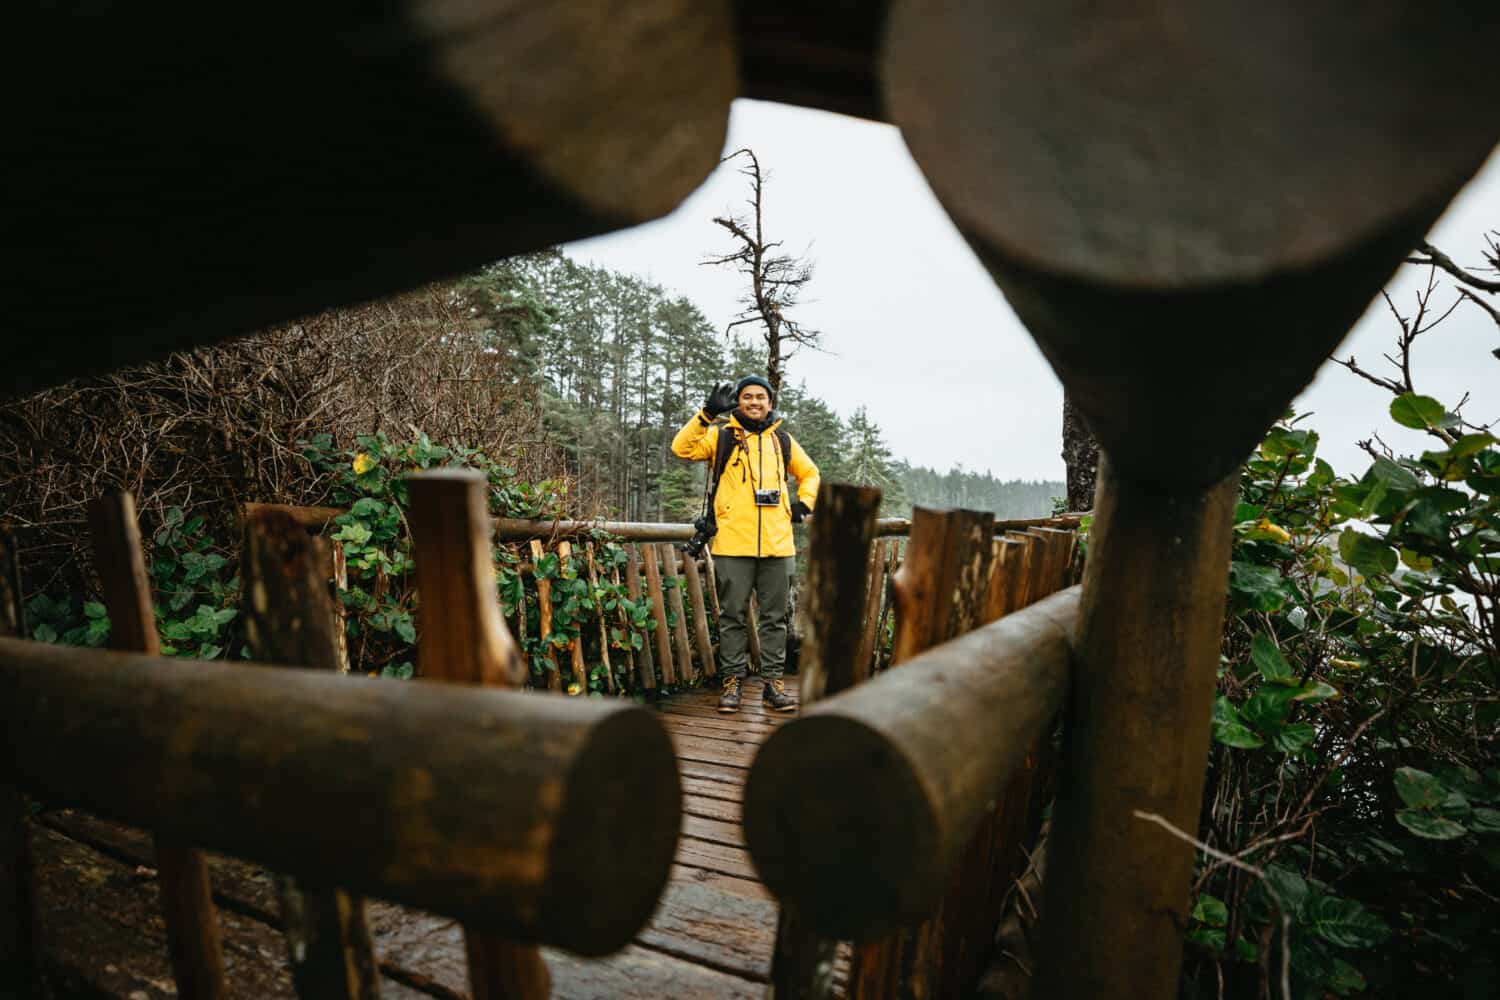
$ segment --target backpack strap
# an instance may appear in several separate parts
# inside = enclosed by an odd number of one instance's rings
[[[716,493],[719,482],[738,443],[733,427],[726,423],[720,427],[711,478],[710,496]],[[782,466],[782,482],[786,482],[791,445],[791,435],[779,425],[774,432],[778,442]]]
[[[710,484],[710,498],[716,493],[719,482],[737,443],[733,428],[727,423],[720,427],[715,451],[715,455]]]

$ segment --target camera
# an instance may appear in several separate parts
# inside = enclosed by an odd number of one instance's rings
[[[709,541],[716,533],[716,525],[712,519],[706,516],[699,516],[693,523],[696,532],[683,546],[683,551],[688,557],[696,559],[701,556],[705,547]]]
[[[758,507],[774,507],[780,505],[781,495],[781,491],[778,487],[777,489],[758,489],[754,490],[754,504]]]

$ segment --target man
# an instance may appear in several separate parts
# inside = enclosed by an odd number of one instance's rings
[[[715,560],[720,611],[720,667],[724,689],[718,706],[721,712],[738,712],[748,661],[748,622],[751,594],[758,595],[763,702],[774,711],[794,711],[797,702],[786,693],[784,679],[789,593],[795,558],[792,524],[810,516],[818,492],[819,472],[805,452],[781,427],[769,382],[752,374],[732,388],[727,384],[714,387],[700,411],[673,439],[673,453],[688,460],[710,462],[711,515],[717,526],[710,548]],[[715,425],[715,417],[732,410],[726,425]],[[788,490],[788,475],[797,478],[796,497]]]

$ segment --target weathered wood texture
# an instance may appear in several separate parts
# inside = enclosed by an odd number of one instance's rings
[[[432,680],[518,689],[524,684],[526,668],[519,648],[504,627],[494,587],[487,503],[488,481],[482,473],[462,471],[429,471],[408,477],[422,628],[419,654]],[[466,925],[464,933],[470,983],[476,1000],[534,1000],[550,994],[550,975],[537,947]]]
[[[1101,464],[1098,508],[1091,535],[1079,620],[1077,673],[1069,691],[1060,762],[1037,987],[1041,996],[1168,995],[1176,989],[1193,854],[1193,846],[1138,818],[1137,811],[1159,814],[1183,830],[1195,830],[1199,809],[1221,635],[1237,477],[1231,475],[1206,493],[1175,497],[1121,477],[1107,457]],[[1091,937],[1088,948],[1078,948],[1079,934]]]
[[[915,508],[907,559],[892,581],[892,595],[900,611],[892,645],[892,666],[899,665],[924,650],[972,629],[982,620],[983,595],[977,586],[988,579],[994,516],[961,510],[943,511]],[[861,943],[854,949],[852,994],[861,1000],[909,994],[929,995],[935,985],[939,947],[949,917],[941,903],[927,919],[879,940]]]
[[[252,513],[244,522],[240,569],[244,598],[241,603],[251,657],[266,663],[343,673],[342,620],[328,586],[332,558],[326,542],[310,533],[283,511],[269,510]],[[276,878],[290,971],[299,996],[371,1000],[379,995],[379,974],[371,946],[363,898],[328,885],[308,885],[286,876]]]
[[[260,861],[279,870],[442,913],[525,940],[549,942],[589,955],[617,949],[648,917],[665,880],[678,825],[680,797],[670,745],[653,713],[615,700],[541,698],[527,693],[339,676],[318,671],[235,666],[0,640],[0,754],[13,762],[20,787],[170,836]],[[631,830],[633,865],[622,869],[615,860],[620,830]],[[347,850],[350,824],[371,832],[358,851]],[[206,726],[204,720],[230,718],[235,726]]]
[[[536,584],[539,620],[539,635],[547,664],[546,687],[550,690],[557,691],[562,689],[560,667],[557,662],[557,647],[551,643],[553,612],[551,597],[551,579],[537,579]],[[532,538],[529,544],[534,563],[540,562],[544,555],[543,544],[539,539]]]
[[[1120,472],[1174,491],[1207,488],[1234,469],[1337,344],[1405,255],[1489,155],[1500,135],[1500,112],[1435,114],[1433,108],[1465,108],[1472,94],[1493,91],[1500,78],[1491,40],[1500,35],[1500,11],[1450,0],[1438,9],[1375,0],[1353,21],[1339,8],[1281,0],[1249,6],[1232,0],[1160,3],[1110,16],[1082,0],[1014,8],[976,0],[893,0],[883,61],[887,107],[937,196],[1000,285]],[[1251,379],[1243,377],[1242,345],[1273,327],[1276,341]],[[1415,130],[1424,140],[1392,150],[1391,136]],[[1174,460],[1161,463],[1161,442],[1171,440]]]
[[[872,559],[874,524],[882,493],[876,488],[824,483],[815,504],[819,514],[809,532],[808,573],[798,610],[802,640],[800,668],[800,705],[804,706],[853,687],[867,676],[867,664],[861,664],[862,614],[867,611],[868,565]],[[779,914],[772,970],[772,995],[780,1000],[810,1000],[832,996],[836,941],[818,934],[792,903],[783,905]],[[803,782],[804,793],[816,798],[828,792],[811,780]]]
[[[1070,512],[1053,516],[1033,518],[993,520],[993,530],[997,534],[1041,526],[1063,529],[1073,529],[1077,527],[1081,519],[1087,515],[1083,512]],[[907,536],[912,533],[913,519],[903,518],[881,518],[876,521],[875,535],[881,538]]]
[[[159,893],[174,981],[181,997],[217,1000],[225,996],[224,967],[218,915],[214,906],[207,868],[202,853],[188,846],[165,842],[155,837],[155,856],[159,877]],[[160,648],[133,495],[117,490],[100,496],[89,505],[88,512],[93,556],[110,622],[110,648],[156,655]]]
[[[20,996],[30,996],[40,988],[38,961],[39,947],[35,885],[28,818],[29,806],[26,798],[10,776],[8,767],[0,767],[0,982],[12,984]],[[0,637],[19,638],[25,635],[24,610],[22,604],[17,539],[10,525],[0,525]]]
[[[686,609],[682,591],[682,579],[677,572],[678,552],[671,543],[661,543],[659,547],[661,560],[665,599],[674,621],[672,628],[677,665],[678,680],[686,684],[695,678],[691,647],[688,634]]]
[[[683,557],[683,572],[692,612],[694,640],[704,676],[712,678],[717,676],[717,666],[708,622],[702,575],[699,570],[697,560],[690,557]]]
[[[647,592],[651,606],[651,612],[655,620],[656,660],[662,683],[669,685],[676,684],[678,680],[674,664],[661,575],[658,563],[657,552],[654,544],[643,544],[640,549],[644,564]]]
[[[865,940],[925,917],[946,887],[948,875],[988,806],[1062,702],[1079,594],[1071,589],[918,656],[836,698],[811,706],[767,741],[755,761],[745,807],[747,841],[768,886],[781,898],[795,901],[827,936]],[[802,794],[797,779],[809,760],[818,760],[828,794],[813,800]]]
[[[605,1],[434,0],[365,9],[352,25],[346,13],[280,4],[215,45],[212,58],[202,59],[188,4],[169,2],[146,11],[100,8],[81,36],[72,11],[47,7],[17,13],[8,33],[27,42],[8,55],[14,78],[46,81],[36,98],[9,109],[12,142],[29,153],[0,163],[8,248],[5,301],[13,335],[0,346],[0,395],[13,393],[253,330],[333,305],[373,299],[520,253],[646,221],[670,211],[712,171],[721,155],[730,102],[738,93],[733,29],[727,2],[651,0],[623,9]],[[63,274],[91,273],[89,296],[71,296]],[[311,239],[283,240],[311,219],[325,220]],[[178,276],[169,292],[157,278]]]

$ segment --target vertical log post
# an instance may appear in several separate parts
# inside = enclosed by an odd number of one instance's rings
[[[536,582],[539,612],[539,638],[545,661],[551,665],[547,667],[546,685],[548,690],[561,691],[560,668],[557,663],[556,648],[551,642],[552,624],[551,581],[537,576]],[[542,542],[537,539],[530,539],[529,546],[534,566],[539,564],[544,554]]]
[[[1192,846],[1136,814],[1157,813],[1182,830],[1196,830],[1208,750],[1238,477],[1233,474],[1200,492],[1164,495],[1156,485],[1117,474],[1106,455],[1100,466],[1098,493],[1080,611],[1077,660],[1065,712],[1058,787],[1051,833],[1036,996],[1170,996],[1177,990],[1193,856]]]
[[[330,596],[329,575],[334,565],[325,541],[312,535],[292,517],[272,508],[253,512],[244,521],[241,573],[246,634],[251,655],[259,662],[339,672],[347,670],[339,640],[343,621]],[[276,877],[292,978],[299,998],[339,997],[348,1000],[373,1000],[379,996],[379,973],[370,939],[363,898],[336,888],[310,888],[287,876]]]
[[[678,551],[672,543],[660,543],[660,549],[665,601],[675,619],[673,631],[677,661],[677,676],[680,681],[685,683],[695,678],[692,654],[687,628],[687,616],[682,590],[682,580],[677,571]]]
[[[647,589],[655,622],[656,655],[662,684],[676,684],[677,677],[673,667],[671,643],[661,577],[655,543],[645,543],[640,547],[644,561]]]
[[[186,998],[223,998],[226,994],[220,929],[205,858],[201,851],[153,837],[154,856],[159,875],[159,892],[170,957],[179,996]],[[117,650],[159,654],[159,642],[133,496],[127,491],[106,492],[90,504],[88,514],[94,560],[111,626],[110,647]]]
[[[640,558],[638,547],[634,545],[627,545],[627,563],[626,570],[627,592],[632,603],[639,605],[643,598]],[[651,641],[649,637],[642,645],[638,661],[640,686],[646,690],[654,690],[657,686],[657,682]]]
[[[861,612],[867,608],[868,562],[882,493],[876,488],[826,483],[821,487],[809,536],[808,574],[799,610],[802,645],[800,701],[804,706],[853,686],[868,677],[868,664],[861,661],[860,640],[865,629]],[[836,942],[817,937],[792,907],[780,907],[768,997],[778,1000],[816,1000],[832,996]],[[809,787],[809,794],[819,794],[818,789]]]
[[[0,762],[0,983],[9,984],[19,997],[39,996],[42,986],[39,967],[40,945],[38,934],[34,876],[30,848],[27,798],[7,777],[7,767]],[[13,528],[0,525],[0,636],[25,638],[17,542]]]
[[[721,628],[720,618],[721,612],[717,583],[717,577],[714,559],[712,553],[705,548],[703,556],[706,582],[708,591],[709,606],[712,612],[714,629],[717,630]]]
[[[528,671],[522,653],[504,626],[496,594],[489,542],[492,527],[487,507],[487,481],[482,474],[466,470],[447,469],[413,474],[408,478],[421,624],[419,654],[424,676],[446,682],[516,688],[523,686]],[[550,994],[551,976],[537,947],[508,941],[492,933],[465,928],[471,987],[475,1000],[507,998],[545,998]],[[540,550],[540,543],[533,541],[533,554]]]
[[[580,634],[569,638],[568,647],[573,682],[579,685],[581,695],[588,692],[588,678],[584,659],[581,629]],[[560,571],[572,560],[571,544],[567,541],[560,541],[557,547]]]
[[[607,613],[600,601],[597,610],[600,640],[600,653],[606,690],[611,694],[615,694],[616,688],[609,652],[610,645]],[[590,542],[586,547],[586,561],[591,598],[597,599],[597,593],[600,586],[596,560],[595,546]]]
[[[717,671],[711,638],[708,625],[702,577],[698,568],[697,560],[684,554],[683,569],[690,601],[694,626],[694,635],[697,649],[704,675],[708,677],[717,677]]]
[[[939,511],[915,507],[904,563],[891,582],[898,621],[892,657],[893,667],[938,644],[972,630],[983,621],[994,531],[992,514],[961,510]],[[850,992],[852,1000],[933,995],[932,988],[942,973],[941,945],[947,916],[942,904],[932,919],[891,936],[855,946]],[[955,879],[961,880],[975,873],[959,871]]]
[[[856,658],[856,662],[863,665],[858,668],[866,677],[872,672],[871,664],[881,603],[879,588],[880,584],[879,577],[883,552],[883,541],[876,539],[870,547],[866,568],[865,604],[861,611],[861,621],[862,625]]]

